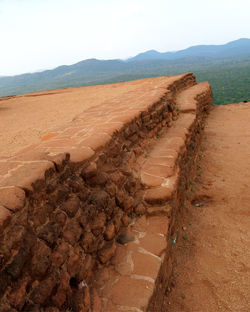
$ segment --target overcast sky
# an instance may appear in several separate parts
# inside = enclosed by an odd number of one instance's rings
[[[151,49],[155,49],[161,52],[172,51],[186,48],[193,45],[204,44],[221,44],[241,38],[250,38],[250,0],[211,0],[207,1],[197,0],[0,0],[0,75],[12,75],[44,69],[49,69],[64,64],[72,64],[87,58],[109,59],[118,58],[126,58]]]

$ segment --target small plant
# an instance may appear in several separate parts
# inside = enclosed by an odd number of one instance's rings
[[[182,299],[185,299],[186,297],[185,293],[184,295],[183,293],[181,296]]]
[[[189,225],[192,225],[192,222],[189,222]]]
[[[198,164],[197,166],[197,170],[201,170],[201,168]]]
[[[132,220],[135,216],[134,213],[130,213],[132,214],[129,214],[129,216]]]
[[[176,109],[179,113],[180,110],[179,105],[178,107],[177,105]]]
[[[183,235],[183,239],[186,240],[188,240],[188,236],[187,235]]]

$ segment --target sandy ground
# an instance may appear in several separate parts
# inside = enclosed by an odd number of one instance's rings
[[[204,140],[202,146],[197,178],[193,186],[194,190],[193,201],[186,204],[188,209],[184,218],[179,240],[175,247],[175,263],[173,279],[169,286],[169,291],[162,311],[177,312],[250,312],[250,306],[250,103],[246,104],[241,103],[217,107],[212,111],[207,121]]]
[[[11,156],[23,148],[37,142],[46,134],[52,132],[57,128],[72,120],[75,116],[90,107],[98,105],[103,102],[134,90],[141,84],[147,80],[138,80],[129,82],[113,84],[77,88],[61,89],[49,91],[45,91],[22,95],[8,99],[0,98],[0,157],[5,156]]]

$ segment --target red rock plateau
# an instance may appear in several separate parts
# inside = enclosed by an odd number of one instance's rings
[[[72,88],[38,92],[29,94],[12,97],[0,98],[0,110],[1,114],[0,133],[0,139],[1,143],[0,152],[0,156],[11,156],[26,146],[37,143],[42,139],[46,139],[53,136],[54,132],[61,128],[65,130],[65,124],[70,127],[70,123],[74,117],[90,107],[100,105],[106,101],[120,101],[119,98],[124,94],[135,91],[139,85],[142,90],[144,85],[151,82],[146,79],[124,83],[120,83],[108,85],[94,86],[78,88]]]
[[[247,190],[249,182],[249,104],[238,104],[213,108],[211,88],[208,83],[196,83],[195,77],[189,73],[183,75],[140,80],[118,84],[48,91],[0,99],[1,135],[0,170],[0,312],[34,311],[55,312],[63,311],[78,312],[104,312],[133,311],[137,312],[190,311],[249,311],[249,244],[249,196]]]

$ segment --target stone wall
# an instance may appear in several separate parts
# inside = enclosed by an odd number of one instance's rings
[[[154,83],[146,81],[142,88],[135,93],[129,93],[118,99],[90,109],[77,116],[73,122],[44,138],[42,142],[24,150],[13,157],[0,160],[0,298],[0,311],[102,311],[101,296],[95,282],[95,273],[110,267],[119,246],[126,244],[128,237],[125,229],[136,219],[145,215],[154,214],[151,201],[145,198],[145,193],[149,188],[141,177],[142,163],[159,139],[171,130],[181,111],[185,114],[192,111],[195,120],[188,132],[188,138],[184,144],[190,147],[182,151],[175,166],[180,168],[181,179],[177,183],[180,193],[186,186],[189,173],[192,169],[194,154],[198,146],[204,118],[212,101],[210,88],[206,88],[196,99],[195,111],[187,105],[182,107],[183,102],[178,97],[178,93],[197,86],[193,74],[185,74],[177,76],[161,78]],[[156,293],[151,299],[151,305],[155,305]],[[175,197],[171,195],[171,203],[176,202]],[[171,220],[174,225],[174,211]]]

